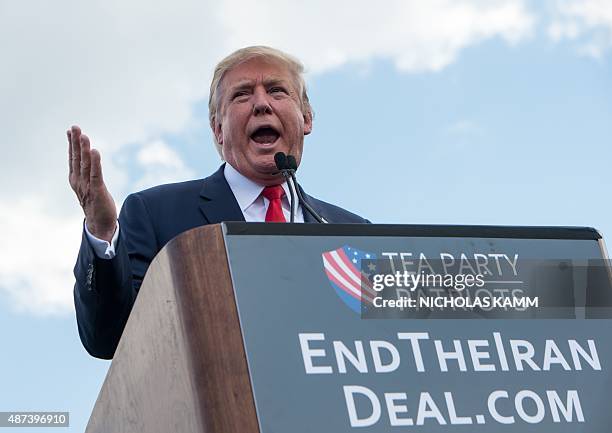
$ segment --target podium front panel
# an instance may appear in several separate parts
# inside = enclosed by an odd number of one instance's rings
[[[589,319],[587,277],[562,266],[566,261],[579,270],[578,264],[607,259],[600,236],[592,229],[475,227],[273,225],[228,223],[224,225],[225,241],[261,433],[352,432],[391,432],[411,430],[422,432],[604,432],[612,422],[609,399],[612,394],[612,319]],[[458,267],[465,256],[464,266],[486,263],[496,276],[490,275],[487,286],[510,291],[522,286],[521,266],[549,261],[562,278],[547,280],[550,286],[540,290],[563,292],[563,305],[554,305],[559,315],[539,315],[537,307],[521,316],[488,315],[483,309],[471,316],[455,318],[421,310],[399,317],[369,319],[349,291],[358,288],[363,265],[388,264],[401,271],[414,266],[424,257],[436,264],[442,253],[449,264],[452,257]]]

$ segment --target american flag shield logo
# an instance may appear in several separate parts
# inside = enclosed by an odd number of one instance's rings
[[[361,272],[361,264],[362,260],[372,260],[377,259],[375,255],[358,250],[349,246],[345,246],[335,250],[324,252],[322,256],[325,272],[331,285],[341,300],[354,311],[359,314],[361,311],[361,300],[367,305],[371,304],[376,293],[372,288],[371,282],[368,279],[368,275]],[[372,262],[368,266],[373,267]]]

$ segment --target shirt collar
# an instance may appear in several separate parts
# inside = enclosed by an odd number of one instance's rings
[[[224,175],[240,207],[243,212],[259,198],[264,188],[265,187],[248,178],[236,170],[233,166],[226,162],[224,170]],[[285,192],[285,198],[282,202],[289,202],[290,192],[289,187],[285,181],[282,185]]]
[[[228,163],[225,163],[224,175],[240,207],[243,212],[259,197],[263,189],[263,186],[244,176]]]

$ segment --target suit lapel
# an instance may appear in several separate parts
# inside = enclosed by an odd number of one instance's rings
[[[331,222],[326,214],[319,204],[318,200],[313,198],[304,192],[303,188],[298,183],[298,188],[299,188],[305,201],[314,209],[316,213],[327,221]],[[302,206],[302,211],[305,223],[318,223],[306,209]]]
[[[243,214],[234,195],[225,178],[224,173],[224,163],[216,172],[204,180],[202,188],[200,192],[200,209],[208,223],[213,224],[225,221],[245,221]]]
[[[245,221],[244,216],[232,191],[225,178],[224,171],[225,163],[214,173],[203,181],[203,185],[200,194],[200,200],[199,207],[208,224],[213,224],[225,221]],[[302,187],[298,185],[306,202],[322,217],[329,222],[332,222],[324,209],[317,200],[305,193]],[[304,209],[302,209],[305,223],[317,223],[317,221]]]

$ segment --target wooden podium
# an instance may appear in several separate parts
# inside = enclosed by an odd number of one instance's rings
[[[198,432],[251,433],[259,432],[245,353],[239,323],[221,226],[211,225],[189,231],[171,241],[154,259],[145,278],[88,424],[87,433],[129,432],[168,433]]]
[[[496,431],[503,423],[488,403],[492,391],[500,389],[512,396],[522,388],[543,399],[552,388],[564,400],[570,391],[579,395],[586,421],[578,426],[578,414],[567,409],[561,424],[547,412],[541,423],[531,424],[533,417],[500,406],[507,416],[512,413],[516,422],[503,428],[510,433],[528,431],[570,433],[580,427],[585,432],[607,431],[612,418],[605,406],[609,400],[610,374],[607,367],[612,360],[612,298],[609,284],[596,286],[571,263],[608,259],[601,237],[594,229],[551,227],[418,226],[305,224],[224,223],[192,229],[169,242],[151,263],[87,426],[87,433],[313,433],[390,432],[396,432],[398,420],[425,433],[447,430],[456,433]],[[454,257],[455,266],[483,265],[483,257],[490,259],[488,269],[495,272],[487,288],[509,287],[525,295],[541,295],[544,308],[549,304],[571,315],[515,315],[468,314],[468,320],[425,314],[377,317],[367,315],[372,308],[361,303],[366,273],[382,275],[383,264],[416,268],[420,259],[427,256],[436,271],[442,258]],[[555,366],[548,371],[517,371],[511,362],[510,340],[528,342],[538,354],[534,362],[542,362],[542,341],[557,341],[558,353],[571,363],[568,338],[592,359],[597,349],[603,372],[584,362],[569,372]],[[585,306],[608,307],[607,320],[577,320],[580,305],[585,318]],[[460,351],[465,367],[450,359],[448,369],[442,370],[439,349]],[[435,400],[440,410],[421,413],[423,393]],[[420,363],[405,336],[418,335]],[[553,272],[537,273],[537,263],[554,263]],[[480,372],[478,361],[481,357],[496,371]],[[475,360],[467,349],[470,343],[481,345]],[[453,425],[458,418],[455,410],[461,411],[461,424]],[[459,403],[450,410],[449,396]],[[508,359],[504,368],[500,353]]]

